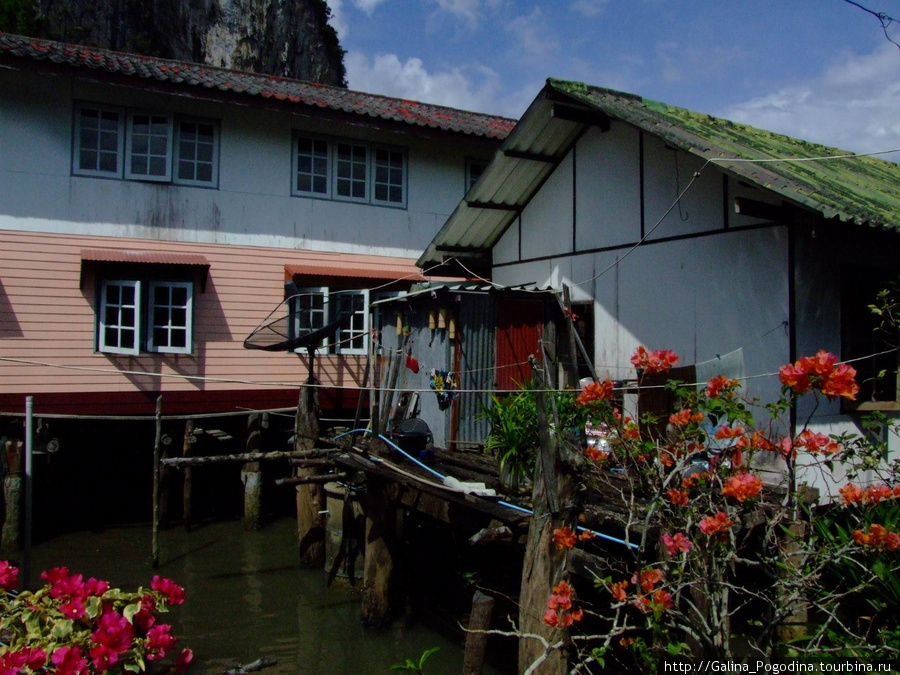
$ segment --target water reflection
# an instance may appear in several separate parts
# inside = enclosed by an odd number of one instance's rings
[[[216,673],[267,656],[278,664],[262,671],[263,675],[319,673],[355,675],[392,672],[390,666],[418,656],[432,646],[441,648],[428,662],[428,674],[462,673],[462,646],[420,625],[399,626],[383,633],[366,632],[360,624],[360,600],[358,592],[346,586],[325,588],[325,572],[298,567],[294,522],[286,517],[257,532],[244,533],[240,522],[213,523],[186,533],[178,527],[161,533],[160,569],[156,572],[149,565],[151,536],[149,527],[129,527],[57,537],[34,548],[32,567],[36,578],[43,569],[66,564],[73,572],[108,580],[115,586],[132,589],[140,585],[148,586],[154,572],[173,579],[187,588],[187,603],[162,619],[171,623],[182,644],[195,650],[195,664],[191,673]]]

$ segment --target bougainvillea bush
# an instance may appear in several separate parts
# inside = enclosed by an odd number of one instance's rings
[[[111,588],[108,582],[73,574],[65,567],[52,568],[41,575],[46,584],[35,592],[14,593],[18,583],[18,570],[6,561],[0,561],[0,675],[12,675],[34,673],[55,673],[59,675],[135,672],[185,672],[192,658],[191,649],[175,650],[176,640],[170,625],[161,622],[158,616],[186,600],[184,590],[171,580],[154,575],[150,588],[127,592]]]
[[[593,662],[647,669],[674,655],[731,661],[804,657],[896,658],[900,646],[897,609],[900,604],[900,477],[897,460],[889,461],[885,434],[825,435],[803,425],[791,436],[787,431],[788,412],[800,397],[812,397],[815,409],[823,400],[854,399],[858,392],[854,369],[824,350],[781,368],[782,397],[766,406],[742,400],[739,381],[718,375],[704,385],[667,383],[677,405],[666,418],[630,419],[612,403],[612,382],[589,384],[578,398],[595,423],[609,430],[604,443],[586,448],[582,480],[605,498],[627,505],[622,531],[631,548],[617,557],[605,554],[594,573],[601,600],[588,606],[580,602],[565,578],[548,601],[545,623],[559,628],[561,637],[547,648],[569,650],[572,661],[586,667]],[[841,466],[849,480],[841,487],[839,503],[823,507],[803,484],[798,461],[805,471]],[[675,353],[640,348],[631,360],[638,373],[638,387],[647,386],[647,376],[666,372],[678,362]],[[555,546],[566,548],[582,545],[575,532],[561,527],[554,535]],[[896,425],[882,415],[864,424],[896,434]],[[764,480],[758,467],[769,467]]]

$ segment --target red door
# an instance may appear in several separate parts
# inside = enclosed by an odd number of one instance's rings
[[[530,300],[498,300],[497,307],[496,358],[496,388],[502,390],[518,389],[523,382],[532,379],[533,375],[529,359],[532,354],[542,363],[542,356],[539,344],[543,334],[543,302]]]

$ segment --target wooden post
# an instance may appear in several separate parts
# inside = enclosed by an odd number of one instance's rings
[[[369,475],[367,481],[365,512],[366,519],[365,548],[362,599],[362,621],[365,626],[375,628],[384,628],[389,624],[393,587],[395,562],[394,558],[396,518],[390,497],[388,483],[380,477]]]
[[[324,486],[320,484],[311,483],[296,485],[297,523],[300,559],[302,564],[323,567],[325,562],[325,516],[321,513],[325,508]],[[294,437],[294,451],[308,451],[313,449],[318,438],[319,432],[317,381],[311,377],[300,388],[297,413],[295,418]],[[295,477],[306,477],[314,475],[318,472],[318,467],[295,467]]]
[[[495,602],[493,598],[477,590],[474,594],[468,628],[465,645],[463,675],[482,675],[488,634],[484,632],[490,629],[492,612]]]
[[[248,462],[242,466],[241,478],[244,489],[244,506],[243,519],[244,529],[248,531],[260,530],[262,522],[262,478],[260,462]],[[248,416],[247,428],[246,452],[250,453],[261,451],[260,417],[259,413],[252,413]]]
[[[0,544],[5,551],[19,550],[22,546],[22,501],[23,483],[22,456],[20,442],[16,439],[5,442],[5,450],[9,472],[4,480],[4,496],[6,509]]]
[[[542,619],[552,588],[562,580],[565,572],[566,554],[553,543],[553,531],[563,526],[575,529],[577,484],[574,474],[562,463],[559,434],[550,436],[547,411],[547,398],[542,377],[540,378],[537,401],[540,440],[539,457],[536,463],[532,497],[534,515],[530,521],[521,584],[519,603],[519,628],[522,633],[541,635],[552,645],[565,638],[565,629],[547,626]],[[544,656],[545,648],[538,640],[522,637],[519,642],[519,673],[524,673],[535,661]],[[561,675],[567,672],[567,660],[564,650],[554,650],[533,672],[537,675]]]
[[[192,468],[186,465],[183,470],[183,523],[186,531],[190,532],[192,527]],[[182,457],[190,457],[193,453],[193,445],[196,440],[194,433],[194,424],[193,420],[186,420],[185,427],[182,452]]]
[[[157,397],[155,419],[155,437],[153,453],[153,488],[152,521],[152,565],[153,569],[159,568],[159,506],[160,484],[160,460],[162,428],[161,418],[162,408],[162,396]]]

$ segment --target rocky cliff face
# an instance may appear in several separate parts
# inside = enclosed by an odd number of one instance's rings
[[[335,31],[327,23],[330,13],[325,0],[33,0],[37,6],[36,33],[43,37],[115,50],[289,77],[346,87],[343,55]]]

